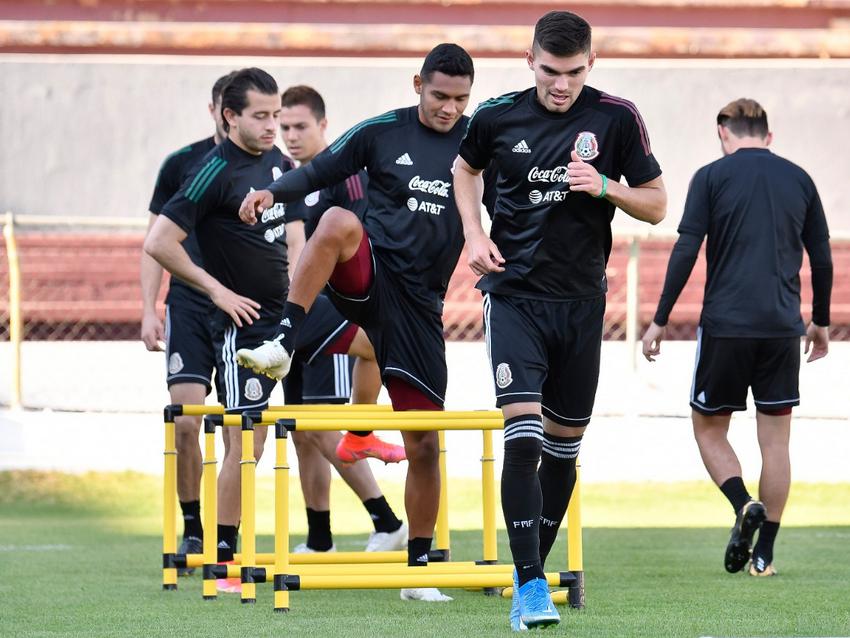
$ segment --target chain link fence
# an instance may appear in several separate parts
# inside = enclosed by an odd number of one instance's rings
[[[46,372],[38,377],[46,387],[24,403],[56,408],[67,406],[67,402],[49,397],[58,396],[61,388],[67,395],[93,396],[110,391],[107,386],[91,387],[84,365],[115,366],[116,376],[112,381],[130,388],[139,383],[129,362],[113,359],[117,341],[134,342],[134,349],[143,352],[139,337],[142,306],[139,279],[139,263],[146,219],[67,219],[27,216],[7,217],[4,226],[4,241],[0,248],[0,350],[4,364],[0,374],[0,385],[13,386],[18,378],[18,390],[0,389],[0,403],[15,404],[15,394],[20,395],[20,367],[36,367]],[[675,234],[654,234],[650,236],[616,235],[607,271],[609,288],[605,321],[605,339],[616,341],[637,339],[654,316]],[[461,257],[448,291],[444,314],[446,336],[449,341],[477,341],[483,339],[481,293],[474,288],[476,279],[466,264],[465,252]],[[850,340],[850,282],[846,276],[850,265],[850,236],[832,239],[835,279],[832,302],[832,340]],[[667,339],[694,339],[700,313],[706,265],[702,254],[671,316]],[[50,371],[59,364],[58,357],[73,358],[80,373],[63,374],[61,379],[50,379]],[[802,268],[803,304],[807,316],[811,298],[807,262]],[[164,298],[167,276],[159,297]],[[28,362],[27,356],[38,358]]]

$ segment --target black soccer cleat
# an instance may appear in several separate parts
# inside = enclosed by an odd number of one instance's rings
[[[178,554],[199,554],[203,553],[202,541],[195,537],[192,536],[184,538],[178,550]],[[183,567],[178,569],[178,576],[189,576],[193,574],[196,569],[192,567]]]
[[[762,502],[755,500],[750,500],[742,508],[736,518],[735,524],[732,529],[730,539],[726,549],[724,563],[726,570],[731,573],[739,572],[744,568],[750,559],[750,553],[754,535],[766,519],[766,511]]]

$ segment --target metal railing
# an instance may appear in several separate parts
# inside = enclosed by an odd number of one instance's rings
[[[147,219],[140,218],[92,217],[58,217],[42,215],[14,215],[8,211],[2,218],[4,243],[0,248],[0,342],[8,341],[11,368],[8,405],[18,408],[22,403],[22,343],[32,341],[128,341],[138,340],[141,305],[138,265]],[[675,232],[648,228],[640,232],[614,232],[615,246],[608,264],[609,291],[604,333],[606,339],[627,342],[631,370],[636,368],[639,351],[637,343],[655,308]],[[462,256],[450,286],[444,313],[446,338],[455,341],[478,341],[483,335],[480,293],[474,289],[475,279]],[[833,251],[836,263],[832,339],[850,339],[850,291],[845,273],[850,265],[850,233],[833,233]],[[704,279],[704,262],[701,258],[672,316],[668,339],[692,339],[698,318]],[[803,266],[804,309],[808,292],[807,266]]]

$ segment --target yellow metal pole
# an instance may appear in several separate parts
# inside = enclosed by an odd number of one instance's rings
[[[254,429],[253,424],[249,418],[244,418],[242,429],[242,452],[240,464],[241,474],[241,509],[242,513],[241,538],[242,542],[241,587],[241,603],[248,604],[256,602],[256,587],[253,576],[253,570],[255,566],[256,543],[255,530],[255,483],[256,461],[254,454]]]
[[[11,409],[19,409],[22,405],[22,397],[21,370],[22,366],[21,349],[21,344],[23,337],[23,329],[21,303],[20,268],[19,258],[14,230],[14,216],[12,212],[6,212],[3,231],[5,242],[8,265],[9,289],[8,288],[9,304],[10,344],[12,352],[11,389],[9,404]]]
[[[328,589],[388,589],[429,587],[452,588],[481,588],[504,587],[512,584],[512,571],[500,573],[483,573],[471,572],[467,574],[430,574],[420,567],[411,567],[408,574],[380,575],[305,575],[299,577],[301,590]],[[550,586],[558,587],[562,585],[562,575],[558,573],[546,573],[546,580]]]
[[[289,554],[289,565],[343,564],[407,563],[407,551],[374,552],[318,552],[314,554]],[[255,559],[257,565],[274,565],[276,561],[276,553],[263,553],[257,552]],[[237,553],[234,557],[235,563],[241,563],[241,554]],[[187,566],[198,566],[193,563]]]
[[[495,460],[493,445],[493,432],[485,429],[482,433],[483,437],[483,452],[481,460],[482,466],[482,498],[483,520],[483,560],[487,562],[494,562],[498,560],[496,525],[495,478],[494,464]]]
[[[202,478],[204,499],[202,508],[203,524],[203,600],[213,600],[217,598],[216,580],[210,573],[211,568],[217,563],[217,519],[217,461],[215,454],[216,417],[208,416],[204,418],[204,453]]]
[[[176,510],[177,504],[176,475],[177,457],[175,428],[173,406],[167,406],[164,411],[164,452],[163,503],[163,590],[177,590],[177,569],[173,565],[173,558],[177,548],[176,537]]]
[[[373,418],[354,418],[349,415],[335,417],[331,415],[293,416],[275,416],[269,419],[265,413],[261,422],[256,422],[255,425],[268,425],[273,423],[279,418],[290,418],[296,421],[296,431],[319,431],[364,430],[385,431],[389,430],[422,432],[440,430],[500,430],[504,427],[502,417],[476,421],[468,418],[432,417],[428,420],[421,419],[413,421],[398,416],[388,419],[376,414]],[[224,416],[224,425],[228,427],[239,426],[239,417]],[[268,413],[274,415],[283,413]]]
[[[275,478],[275,541],[274,568],[276,574],[286,574],[290,568],[289,545],[289,469],[287,454],[287,443],[288,433],[283,423],[277,423],[275,427],[276,459],[274,470]],[[284,613],[289,611],[289,592],[281,579],[274,579],[274,611],[278,613]]]
[[[582,536],[581,507],[581,466],[577,459],[576,474],[576,482],[567,511],[568,539],[567,559],[568,570],[576,576],[576,581],[569,588],[569,602],[571,607],[583,609],[585,605]]]
[[[446,462],[446,453],[445,432],[438,431],[439,455],[440,485],[440,496],[436,527],[436,549],[442,552],[446,561],[450,560],[450,534],[448,512],[448,486]]]
[[[419,574],[437,575],[442,574],[464,575],[485,574],[507,574],[512,575],[514,568],[513,564],[491,565],[482,565],[469,561],[464,562],[433,562],[424,567],[410,567],[405,564],[339,564],[286,566],[281,572],[276,564],[273,568],[266,568],[266,573],[285,574],[303,576],[330,576],[343,575],[347,576],[368,575],[378,575],[415,576]],[[227,577],[238,577],[240,573],[240,566],[227,564]]]

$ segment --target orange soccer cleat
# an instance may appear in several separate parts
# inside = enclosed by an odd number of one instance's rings
[[[406,460],[406,454],[403,446],[392,444],[380,439],[372,433],[364,437],[347,432],[338,443],[336,450],[337,457],[344,463],[352,463],[369,457],[378,459],[386,463],[397,463]]]

